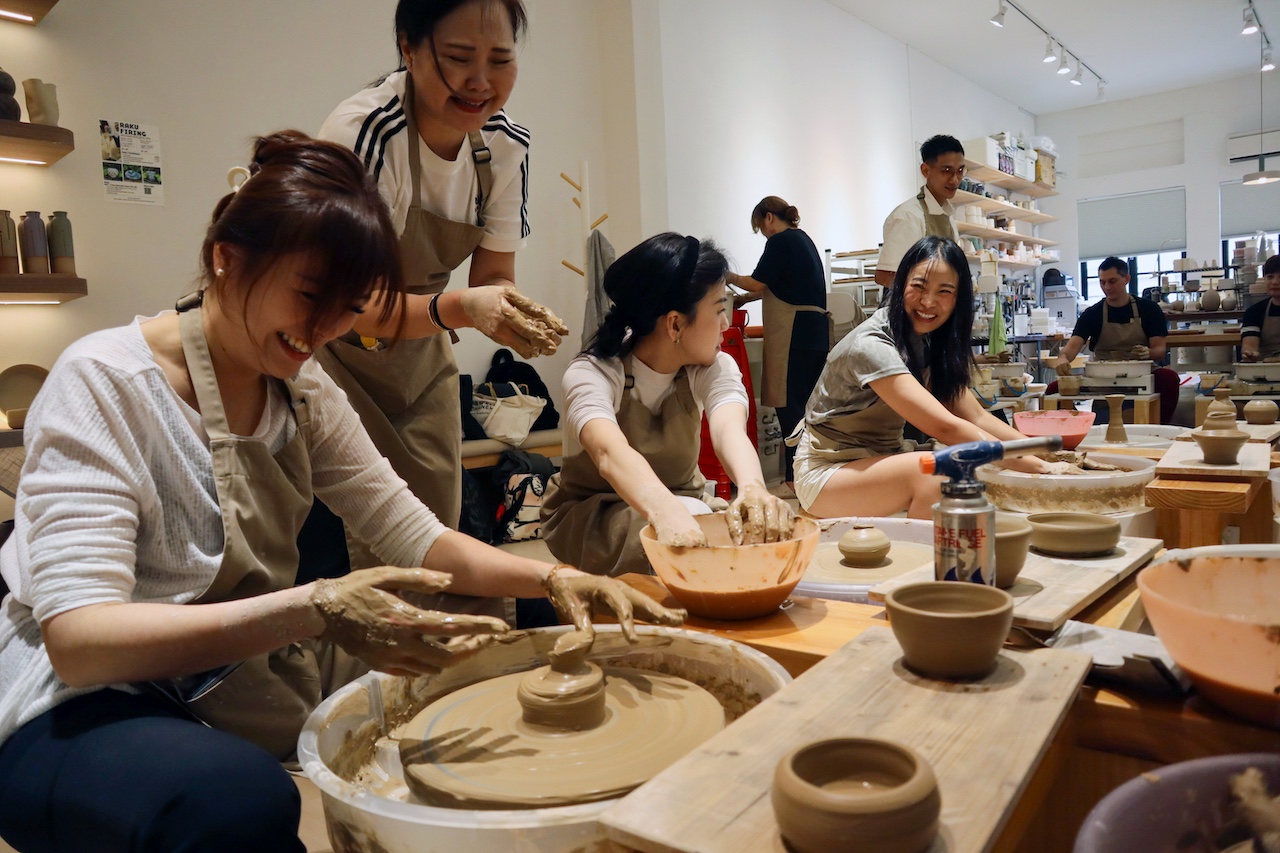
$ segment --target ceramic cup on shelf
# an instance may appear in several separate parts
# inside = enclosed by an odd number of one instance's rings
[[[17,274],[19,270],[19,255],[17,229],[15,223],[7,210],[0,210],[0,274]]]
[[[23,274],[46,274],[50,272],[46,229],[38,211],[28,211],[23,218],[20,227],[20,245]]]
[[[36,78],[32,78],[22,81],[26,99],[30,123],[58,127],[59,111],[56,94],[56,86]]]

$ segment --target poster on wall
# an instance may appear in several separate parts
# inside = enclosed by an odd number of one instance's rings
[[[157,126],[100,119],[102,174],[107,200],[138,204],[164,205],[164,194],[159,131]]]

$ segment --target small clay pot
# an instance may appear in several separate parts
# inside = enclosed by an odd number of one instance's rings
[[[996,563],[995,585],[1002,589],[1009,589],[1014,585],[1024,565],[1029,547],[1032,528],[1028,522],[1019,518],[998,518],[996,524],[995,541]]]
[[[1205,464],[1216,465],[1232,465],[1236,463],[1240,450],[1250,438],[1248,434],[1235,428],[1226,430],[1196,430],[1191,433],[1192,438],[1200,446]]]
[[[871,524],[856,523],[838,540],[838,548],[845,561],[851,565],[866,568],[879,566],[889,554],[891,543],[887,535]]]
[[[16,408],[10,409],[5,413],[8,425],[13,429],[20,429],[24,427],[29,408]]]
[[[1081,385],[1081,377],[1077,376],[1063,376],[1058,378],[1058,390],[1060,395],[1065,396],[1074,396],[1079,394]]]
[[[1116,547],[1120,538],[1121,526],[1118,520],[1109,516],[1090,513],[1064,512],[1034,513],[1026,518],[1032,529],[1030,546],[1038,551],[1053,555],[1072,556],[1092,556],[1108,553]]]
[[[1014,599],[1004,590],[972,582],[933,581],[901,586],[889,592],[885,601],[891,629],[903,650],[906,665],[921,674],[938,679],[966,679],[982,677],[991,671],[1012,623]]]
[[[889,741],[858,738],[833,738],[803,745],[784,756],[775,769],[771,798],[780,832],[795,853],[823,853],[834,850],[855,850],[867,853],[920,853],[931,846],[938,832],[941,801],[934,773],[928,763],[914,751]]]
[[[1274,424],[1280,415],[1280,407],[1272,400],[1259,399],[1250,401],[1244,405],[1244,413],[1245,419],[1249,424],[1266,425]]]
[[[1214,400],[1208,407],[1202,428],[1206,429],[1231,430],[1235,429],[1237,416],[1235,405],[1229,398],[1231,393],[1231,388],[1219,386],[1214,388],[1213,392]]]

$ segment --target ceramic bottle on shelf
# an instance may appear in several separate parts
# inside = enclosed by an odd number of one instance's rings
[[[7,210],[0,210],[0,274],[19,274],[19,255],[17,229],[15,223]]]
[[[22,81],[28,109],[28,116],[31,123],[49,126],[58,126],[59,112],[56,94],[56,88],[54,84],[45,83],[36,77]]]
[[[21,108],[18,101],[14,96],[16,91],[16,85],[12,76],[0,69],[0,119],[6,120],[17,121],[21,119]]]
[[[47,231],[50,265],[53,273],[74,275],[76,271],[73,246],[71,225],[65,211],[55,211],[49,218]]]
[[[1229,290],[1221,296],[1220,310],[1225,311],[1234,311],[1238,304],[1238,298],[1233,290]]]
[[[1209,285],[1201,297],[1201,310],[1208,311],[1218,311],[1221,303],[1221,296],[1217,291],[1215,285]]]
[[[38,211],[28,211],[22,220],[20,228],[20,245],[23,273],[28,274],[46,274],[50,272],[46,229]]]

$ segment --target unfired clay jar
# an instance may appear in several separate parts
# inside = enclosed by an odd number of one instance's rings
[[[845,561],[852,565],[867,568],[879,566],[889,554],[891,543],[887,535],[871,524],[856,523],[839,539],[838,548]]]
[[[771,799],[781,833],[795,853],[824,853],[836,850],[856,850],[862,853],[919,853],[930,848],[937,833],[941,802],[933,770],[915,751],[888,741],[858,738],[836,738],[803,745],[781,758],[775,771]]]
[[[1107,553],[1114,549],[1120,539],[1121,527],[1119,520],[1109,516],[1090,513],[1058,512],[1035,513],[1026,518],[1032,528],[1031,547],[1046,554],[1068,556],[1093,556]]]
[[[1201,303],[1199,299],[1195,299],[1188,301],[1185,305],[1185,310],[1188,312],[1196,312],[1201,310]]]
[[[1060,395],[1065,396],[1074,396],[1079,393],[1081,384],[1081,377],[1072,375],[1073,376],[1061,376],[1058,380],[1058,390]]]
[[[1231,392],[1230,388],[1218,387],[1214,389],[1214,400],[1208,407],[1202,429],[1234,429],[1236,425],[1236,413],[1235,404],[1229,399]]]
[[[0,210],[0,274],[17,274],[20,268],[18,259],[19,253],[17,231],[15,223],[7,210]]]
[[[1228,291],[1221,296],[1220,310],[1225,311],[1232,311],[1236,309],[1238,303],[1238,299],[1234,291]]]
[[[931,581],[902,586],[890,591],[885,600],[886,611],[894,634],[903,650],[905,665],[925,676],[942,679],[964,679],[982,677],[991,671],[1012,623],[1013,599],[1007,592],[984,584],[965,582]]]
[[[1110,394],[1105,397],[1109,407],[1109,421],[1105,441],[1116,443],[1127,443],[1128,438],[1124,427],[1122,410],[1124,398],[1124,394]]]
[[[1201,296],[1201,309],[1207,311],[1218,311],[1221,303],[1221,296],[1213,285],[1210,285]]]
[[[22,81],[26,99],[29,121],[34,124],[50,126],[58,126],[59,110],[56,95],[56,88],[54,84],[45,83],[36,77]]]
[[[1029,546],[1032,529],[1030,524],[1021,518],[998,518],[996,524],[995,540],[996,560],[996,572],[995,585],[1002,589],[1008,589],[1014,585],[1024,565]]]
[[[1244,407],[1245,420],[1250,424],[1267,425],[1275,423],[1280,414],[1280,407],[1274,401],[1265,399],[1250,400]]]
[[[1167,309],[1172,312],[1176,313],[1184,311],[1185,305],[1179,300],[1173,300],[1167,303]]]
[[[1201,448],[1205,464],[1214,465],[1232,465],[1236,463],[1240,450],[1248,440],[1249,435],[1237,429],[1223,430],[1201,430],[1192,431],[1191,436]]]

